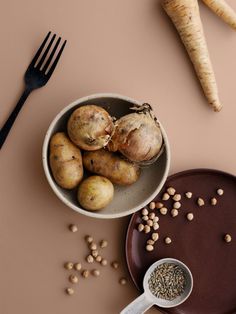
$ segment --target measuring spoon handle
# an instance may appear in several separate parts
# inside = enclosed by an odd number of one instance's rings
[[[144,313],[154,304],[152,300],[144,293],[141,295],[132,302],[121,311],[120,314],[142,314]]]

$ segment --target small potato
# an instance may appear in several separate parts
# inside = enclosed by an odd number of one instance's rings
[[[81,154],[80,149],[73,144],[62,131],[53,135],[50,141],[50,155],[49,159],[52,172],[54,178],[58,185],[66,189],[73,189],[79,184],[83,177],[83,171],[82,158]]]
[[[91,176],[86,179],[79,185],[78,192],[78,200],[81,206],[86,209],[89,210],[94,211],[99,210],[105,207],[112,201],[114,193],[114,189],[113,185],[107,178],[100,176]]]
[[[91,172],[101,175],[108,178],[112,183],[120,185],[130,185],[134,183],[138,180],[140,173],[140,169],[138,166],[131,163],[121,158],[114,153],[102,149],[92,152],[85,152],[83,155],[83,163],[85,168]]]
[[[94,105],[85,105],[76,109],[71,115],[68,121],[67,130],[70,138],[72,142],[82,149],[86,150],[91,151],[97,150],[107,145],[107,144],[110,139],[114,129],[113,121],[111,117],[107,111],[101,107]]]

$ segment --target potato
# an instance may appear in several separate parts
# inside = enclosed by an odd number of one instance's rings
[[[102,149],[92,152],[85,152],[83,156],[83,164],[85,168],[91,172],[101,175],[108,178],[112,183],[120,185],[130,185],[134,183],[138,180],[140,173],[140,169],[138,166],[131,163],[123,159],[114,153]]]
[[[94,105],[85,105],[76,109],[71,115],[68,121],[67,129],[70,140],[80,148],[85,150],[92,151],[97,150],[107,145],[110,139],[114,129],[114,125],[111,117],[107,111],[101,107]]]
[[[81,206],[86,209],[89,210],[94,211],[99,210],[105,207],[112,201],[114,193],[114,189],[113,185],[107,178],[100,176],[91,176],[86,179],[79,185],[78,192],[78,200]]]
[[[54,178],[58,185],[66,189],[73,189],[79,184],[83,177],[83,171],[82,158],[81,154],[80,149],[75,146],[67,137],[64,132],[60,132],[53,135],[50,141],[50,156],[49,158],[51,170]]]

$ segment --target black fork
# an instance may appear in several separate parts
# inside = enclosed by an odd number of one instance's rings
[[[35,89],[39,88],[43,86],[47,83],[55,69],[61,55],[66,44],[66,39],[63,43],[52,64],[50,64],[55,54],[61,40],[61,37],[58,38],[50,54],[46,61],[46,58],[53,43],[56,37],[56,34],[53,35],[50,41],[40,59],[39,58],[52,32],[49,32],[45,38],[27,69],[24,76],[25,85],[25,89],[17,104],[5,123],[0,132],[0,150],[4,143],[9,132],[17,116],[30,93]]]

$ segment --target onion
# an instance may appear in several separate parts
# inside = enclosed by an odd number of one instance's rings
[[[148,104],[144,104],[141,106],[130,108],[136,112],[124,116],[115,122],[115,130],[112,136],[111,140],[108,145],[108,149],[113,152],[118,151],[131,161],[146,165],[153,163],[159,157],[163,150],[163,139],[161,130],[159,124],[156,119],[152,112],[152,107]]]
[[[94,105],[86,105],[80,107],[73,112],[69,118],[67,128],[69,136],[72,142],[82,149],[90,151],[97,150],[107,145],[109,141],[114,130],[114,126],[113,121],[111,117],[106,110],[101,107]]]

